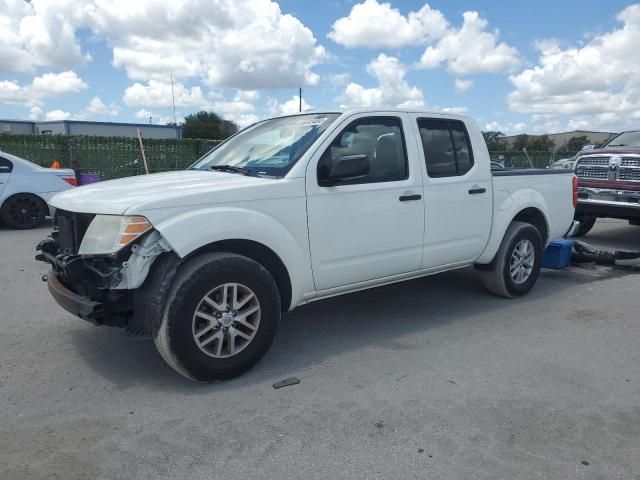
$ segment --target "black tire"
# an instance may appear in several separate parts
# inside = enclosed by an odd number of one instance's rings
[[[224,380],[238,376],[253,367],[267,352],[276,334],[281,314],[281,299],[275,282],[267,270],[260,264],[250,259],[239,255],[227,253],[206,253],[192,259],[181,265],[175,277],[164,307],[161,324],[154,336],[156,347],[167,364],[186,377],[196,381],[209,382]],[[253,292],[259,303],[260,311],[259,322],[253,339],[236,354],[226,358],[215,358],[207,354],[198,346],[194,337],[194,315],[204,296],[216,288],[227,283],[236,283],[245,286]]]
[[[574,235],[574,237],[581,237],[586,235],[593,227],[597,219],[596,217],[583,215],[575,215],[575,219],[579,221],[580,225],[578,229]]]
[[[23,230],[36,228],[44,222],[48,213],[48,208],[45,202],[37,196],[32,194],[17,194],[8,198],[4,203],[0,212],[4,224],[11,228]]]
[[[538,278],[542,263],[543,244],[540,233],[537,228],[528,223],[514,221],[508,227],[500,247],[489,269],[482,271],[482,278],[486,289],[493,294],[509,298],[514,298],[528,293],[533,287]],[[531,272],[523,283],[517,283],[512,277],[510,269],[511,265],[511,260],[517,245],[524,240],[528,240],[532,244],[534,257]]]
[[[629,221],[629,225],[634,226],[640,226],[640,219],[630,219]]]

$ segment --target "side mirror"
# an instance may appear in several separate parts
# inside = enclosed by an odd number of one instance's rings
[[[331,161],[328,177],[329,182],[338,182],[360,178],[364,177],[369,174],[370,167],[368,157],[369,156],[363,154],[361,155],[349,155],[340,157]]]

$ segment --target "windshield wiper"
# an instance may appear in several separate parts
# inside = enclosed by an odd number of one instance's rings
[[[209,167],[209,170],[228,172],[232,173],[236,173],[248,176],[257,176],[253,172],[248,169],[231,165],[214,165]]]

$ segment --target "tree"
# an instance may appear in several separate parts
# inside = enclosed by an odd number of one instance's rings
[[[488,148],[489,152],[497,152],[506,150],[507,146],[504,139],[505,135],[499,131],[487,131],[482,133]]]
[[[533,152],[548,152],[553,150],[554,144],[552,140],[546,135],[542,135],[532,136],[528,138],[528,142],[526,146],[527,150]]]
[[[216,140],[222,140],[232,135],[238,131],[238,126],[233,122],[222,118],[213,112],[201,111],[194,114],[190,114],[185,117],[182,126],[183,130],[182,133],[183,138],[211,139]]]
[[[584,135],[580,136],[575,136],[570,138],[566,144],[561,147],[558,151],[559,154],[566,155],[572,155],[578,152],[586,145],[590,143],[588,137]]]
[[[530,137],[526,134],[520,134],[515,137],[513,144],[513,149],[517,151],[522,151],[523,148],[528,148],[528,145],[530,141]]]

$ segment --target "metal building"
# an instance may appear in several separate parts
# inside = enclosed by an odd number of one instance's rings
[[[35,123],[31,121],[9,120],[0,120],[0,134],[16,134],[27,135],[35,133]]]
[[[143,138],[162,139],[182,139],[182,128],[178,126],[145,124],[109,122],[80,121],[74,120],[46,121],[32,121],[0,120],[0,134],[33,134],[38,135],[42,134],[61,135],[83,135],[112,137],[136,137],[138,128],[140,130]]]

